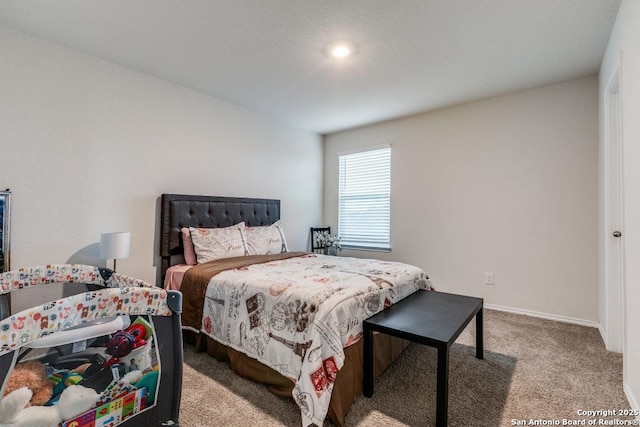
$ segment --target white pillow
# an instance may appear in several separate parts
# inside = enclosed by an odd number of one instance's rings
[[[198,264],[217,259],[247,255],[246,238],[244,232],[246,223],[242,222],[229,227],[219,228],[199,228],[189,227],[190,232]]]
[[[260,255],[275,254],[284,252],[288,252],[288,248],[282,227],[279,220],[273,224],[269,226],[250,227],[246,226],[245,230],[248,253],[250,255]]]

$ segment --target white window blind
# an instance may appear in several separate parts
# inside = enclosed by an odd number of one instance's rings
[[[338,232],[343,247],[390,250],[390,201],[391,151],[389,146],[385,148],[343,155],[339,156],[339,201]]]

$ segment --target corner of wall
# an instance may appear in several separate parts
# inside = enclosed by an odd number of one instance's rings
[[[637,411],[640,411],[640,406],[630,387],[627,384],[623,383],[623,386],[624,392],[630,404],[631,409],[633,409]],[[640,421],[640,414],[636,416],[636,420]]]

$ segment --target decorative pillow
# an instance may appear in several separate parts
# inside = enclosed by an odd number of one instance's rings
[[[247,255],[246,241],[245,232],[245,224],[243,222],[232,226],[221,228],[197,228],[189,227],[190,232],[198,264],[217,259]]]
[[[279,220],[270,226],[250,227],[246,227],[245,230],[247,242],[248,255],[262,255],[282,253],[288,251],[287,245],[283,230]]]
[[[197,260],[192,239],[189,228],[183,227],[181,230],[184,251],[183,253],[185,261],[185,264],[190,265],[197,265]]]

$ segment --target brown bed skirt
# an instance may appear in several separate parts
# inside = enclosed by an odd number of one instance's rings
[[[203,351],[205,344],[207,353],[219,361],[227,362],[233,371],[243,377],[265,385],[270,392],[281,397],[291,397],[294,385],[292,381],[260,362],[229,347],[225,346],[210,338],[200,335],[196,340],[196,348]],[[362,395],[363,369],[363,339],[345,349],[345,364],[337,374],[328,412],[328,416],[333,423],[340,427],[344,426],[344,418],[354,402]],[[377,378],[386,368],[408,345],[409,341],[382,334],[374,334],[374,374]],[[201,338],[206,338],[206,342],[202,342]]]

